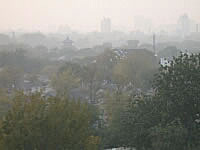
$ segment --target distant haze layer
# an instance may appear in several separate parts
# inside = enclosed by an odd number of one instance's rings
[[[59,25],[68,25],[74,30],[85,32],[99,30],[100,22],[103,17],[108,17],[111,19],[112,23],[114,29],[127,30],[134,30],[134,16],[143,16],[150,19],[155,26],[162,24],[175,24],[179,16],[183,14],[183,13],[187,13],[190,17],[200,23],[200,0],[0,0],[0,31],[6,30],[10,30],[23,29],[32,31],[35,30],[45,31],[46,32],[55,31]]]

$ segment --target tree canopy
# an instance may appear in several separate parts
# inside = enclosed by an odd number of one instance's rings
[[[176,150],[189,149],[194,150],[199,148],[200,144],[200,98],[200,76],[200,54],[189,54],[181,53],[180,55],[172,60],[169,66],[161,66],[158,73],[155,77],[154,88],[154,94],[151,96],[143,94],[139,95],[134,95],[129,97],[130,101],[125,109],[118,109],[118,114],[114,115],[114,120],[109,126],[109,132],[116,134],[107,140],[111,143],[110,147],[134,147],[137,149],[146,149],[169,150]]]
[[[92,117],[91,112],[87,104],[79,103],[81,102],[71,101],[67,99],[50,98],[48,99],[42,98],[39,94],[28,96],[22,94],[18,94],[15,98],[13,102],[12,107],[10,110],[1,122],[0,127],[0,143],[1,149],[10,150],[56,150],[67,150],[69,149],[78,150],[82,149],[87,150],[93,150],[98,148],[99,141],[99,137],[95,136],[93,130],[95,121]]]

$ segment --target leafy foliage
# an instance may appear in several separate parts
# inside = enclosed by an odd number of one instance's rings
[[[182,125],[186,128],[188,133],[186,145],[190,145],[192,148],[199,144],[199,139],[198,132],[200,125],[195,121],[199,119],[200,105],[200,99],[199,101],[200,93],[200,54],[192,54],[190,55],[182,53],[179,57],[175,58],[171,62],[170,66],[163,66],[160,68],[160,72],[157,77],[155,84],[156,88],[156,94],[157,98],[162,99],[162,110],[165,114],[165,123],[171,122],[177,118],[179,118]]]
[[[1,122],[0,135],[0,145],[2,149],[9,150],[22,150],[20,149],[29,150],[51,150],[60,149],[65,150],[69,149],[78,150],[82,149],[91,150],[91,148],[97,149],[99,142],[99,138],[94,136],[92,131],[93,125],[92,116],[91,112],[86,104],[82,104],[78,102],[72,101],[65,99],[52,98],[46,99],[41,98],[39,94],[34,95],[30,96],[25,96],[21,94],[18,94],[13,102],[12,108]]]
[[[126,57],[128,58],[123,59],[114,67],[113,71],[113,75],[114,81],[118,84],[122,85],[126,85],[130,83],[134,85],[135,88],[148,89],[151,85],[151,81],[153,80],[153,76],[157,69],[158,68],[156,60],[153,54],[154,53],[149,52],[145,50],[140,50],[142,51],[136,51],[131,53]]]
[[[200,54],[192,54],[190,55],[181,53],[180,56],[172,60],[170,66],[160,66],[159,72],[155,78],[154,89],[154,96],[147,96],[144,94],[130,97],[130,103],[124,110],[118,109],[120,113],[114,115],[115,121],[109,125],[108,132],[113,133],[119,138],[111,138],[112,147],[134,147],[138,149],[177,150],[187,149],[196,150],[200,145],[200,118],[199,114],[200,110],[200,99],[199,101],[200,93]]]

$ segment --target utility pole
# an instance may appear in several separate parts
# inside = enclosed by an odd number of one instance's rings
[[[156,46],[156,36],[154,32],[153,37],[153,44],[154,56],[157,57]]]
[[[199,24],[196,24],[196,33],[200,32],[199,31]]]

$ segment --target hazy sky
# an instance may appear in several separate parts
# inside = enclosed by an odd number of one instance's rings
[[[57,26],[66,24],[70,26],[73,30],[88,31],[99,30],[100,20],[104,17],[110,17],[112,21],[113,26],[120,29],[124,28],[131,31],[134,27],[134,16],[143,16],[151,19],[156,26],[162,23],[176,23],[178,16],[186,12],[190,17],[199,22],[200,22],[200,0],[0,0],[0,30],[13,29],[17,29],[21,28],[29,30],[40,30],[42,31],[55,30]]]

